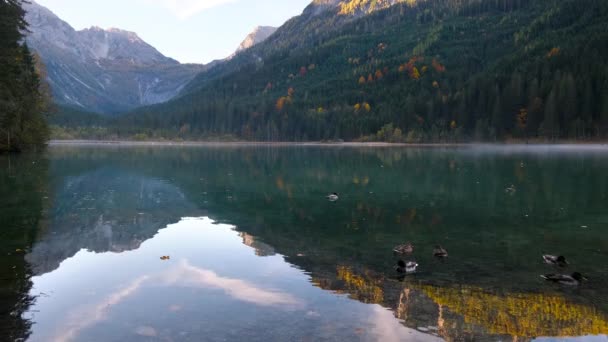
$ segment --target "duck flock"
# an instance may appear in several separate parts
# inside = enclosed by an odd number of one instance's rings
[[[547,281],[558,283],[563,285],[576,286],[580,285],[583,281],[588,279],[578,272],[575,272],[570,275],[557,273],[553,273],[542,275],[540,276]],[[419,265],[416,261],[405,261],[400,258],[394,267],[395,271],[402,276],[415,273]],[[542,257],[544,262],[547,264],[561,267],[565,267],[569,264],[564,256],[557,256],[545,254]],[[397,255],[411,255],[414,251],[414,247],[412,243],[410,242],[394,247],[393,252]],[[439,245],[437,245],[433,250],[433,256],[440,259],[444,259],[448,257],[448,253],[446,249]],[[334,192],[326,196],[329,201],[334,202],[339,201],[339,194]],[[512,193],[516,191],[514,186],[512,186],[505,191]]]
[[[587,280],[580,272],[575,272],[570,275],[555,273],[541,275],[542,278],[548,281],[564,285],[575,286],[580,285],[582,281]],[[405,261],[400,259],[394,267],[395,271],[401,275],[411,274],[415,273],[419,265],[414,261]],[[569,264],[566,260],[564,256],[556,256],[546,254],[542,256],[543,260],[546,264],[562,267],[565,267]],[[393,250],[394,254],[399,255],[407,255],[412,254],[414,250],[414,246],[408,242],[408,243],[396,246]],[[444,259],[448,257],[448,253],[446,249],[439,245],[437,245],[433,250],[434,257]]]

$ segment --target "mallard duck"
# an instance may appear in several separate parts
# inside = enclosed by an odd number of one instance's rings
[[[334,192],[335,193],[330,194],[327,196],[326,197],[328,200],[334,202],[339,200],[339,194]]]
[[[546,264],[555,265],[557,265],[561,267],[564,267],[569,264],[566,260],[564,256],[544,255],[543,254],[543,259]]]
[[[555,274],[551,274],[541,275],[541,277],[548,281],[550,281],[564,285],[575,286],[579,285],[583,280],[587,280],[580,272],[575,272],[571,275]]]
[[[515,186],[516,185],[511,185],[511,186],[505,189],[505,191],[507,194],[511,194],[512,195],[516,193],[517,191],[517,190]]]
[[[438,245],[434,248],[433,253],[433,255],[436,257],[440,258],[444,258],[448,257],[448,253],[446,249],[439,245]]]
[[[393,248],[394,253],[401,254],[409,254],[413,253],[413,246],[409,241],[408,243],[400,245],[397,246]]]
[[[408,274],[415,273],[417,268],[419,265],[415,262],[411,261],[405,262],[403,260],[399,260],[395,266],[394,267],[395,271],[402,274]]]

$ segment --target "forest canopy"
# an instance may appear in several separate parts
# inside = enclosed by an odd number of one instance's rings
[[[308,11],[289,21],[266,41],[199,75],[179,97],[167,103],[143,108],[85,129],[103,136],[120,137],[196,139],[227,136],[239,139],[275,141],[330,140],[412,142],[501,141],[510,139],[577,140],[605,140],[608,136],[608,14],[608,2],[600,0],[429,0],[405,2],[372,12],[335,10],[319,13]],[[73,126],[76,119],[63,121],[63,126]]]

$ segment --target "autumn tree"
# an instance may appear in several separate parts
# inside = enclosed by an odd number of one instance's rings
[[[377,70],[375,73],[375,79],[379,81],[380,80],[383,78],[383,74],[381,70]]]

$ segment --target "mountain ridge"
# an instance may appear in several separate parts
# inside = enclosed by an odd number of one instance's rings
[[[31,48],[40,55],[48,70],[48,79],[55,101],[62,105],[67,105],[104,114],[113,114],[133,109],[140,106],[165,102],[176,96],[189,81],[206,68],[204,65],[182,64],[171,58],[165,56],[156,49],[141,39],[136,33],[115,28],[105,30],[95,26],[78,31],[46,8],[32,1],[30,4],[24,3],[29,29],[26,40]]]
[[[515,0],[493,1],[465,0],[409,1],[353,1],[316,0],[299,16],[288,21],[264,42],[239,54],[229,61],[200,74],[187,85],[178,98],[162,105],[141,108],[112,123],[134,133],[146,127],[152,132],[161,127],[173,136],[185,139],[203,136],[233,135],[242,139],[263,140],[345,140],[415,142],[478,141],[494,141],[514,138],[567,139],[588,139],[608,136],[608,76],[604,56],[608,54],[608,3],[600,0]],[[344,5],[364,4],[355,11],[343,11]],[[170,119],[162,117],[167,112],[173,113]]]
[[[253,30],[241,43],[237,49],[235,54],[252,47],[264,41],[272,35],[279,28],[270,26],[256,26]]]

